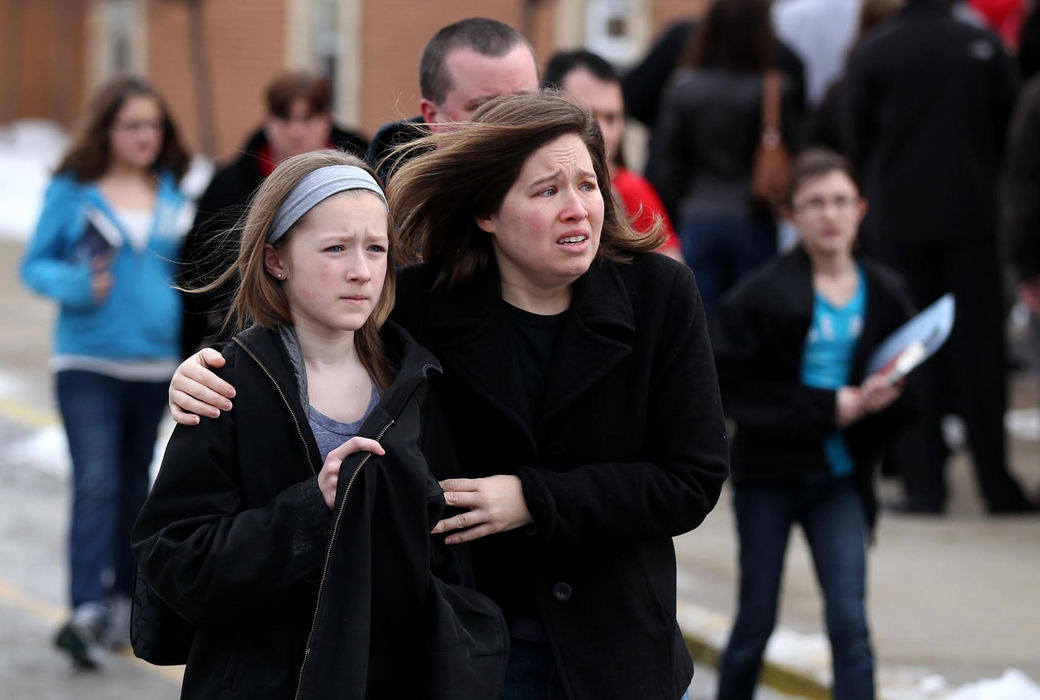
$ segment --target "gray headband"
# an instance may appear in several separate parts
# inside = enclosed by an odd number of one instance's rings
[[[267,243],[274,243],[284,236],[286,232],[316,205],[335,194],[346,191],[363,189],[376,193],[388,208],[385,195],[372,176],[362,168],[349,165],[333,165],[319,168],[303,177],[290,192],[279,208],[266,238]]]

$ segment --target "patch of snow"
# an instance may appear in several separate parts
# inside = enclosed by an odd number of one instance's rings
[[[57,165],[66,146],[67,139],[63,130],[53,122],[41,120],[26,120],[12,123],[0,128],[0,236],[17,241],[26,241],[30,236],[42,205],[43,194],[53,170]]]
[[[1034,682],[1022,671],[1015,669],[1007,669],[999,679],[987,679],[968,684],[957,689],[947,696],[945,700],[1040,700],[1040,685]]]

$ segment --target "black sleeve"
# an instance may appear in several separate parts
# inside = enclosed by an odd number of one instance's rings
[[[1030,82],[1024,91],[1011,124],[1005,166],[1004,208],[1005,214],[1005,228],[1010,261],[1020,279],[1029,279],[1040,274],[1040,77]]]
[[[741,428],[753,429],[757,434],[789,439],[794,436],[813,441],[822,440],[836,428],[836,394],[834,390],[818,389],[802,384],[797,376],[780,376],[770,354],[775,352],[768,324],[771,315],[761,302],[762,297],[770,292],[760,284],[756,288],[746,284],[723,298],[712,320],[712,340],[725,410]]]
[[[139,567],[160,597],[189,622],[201,626],[243,621],[281,603],[294,584],[321,569],[332,516],[313,477],[286,488],[263,507],[244,508],[241,471],[271,468],[264,464],[239,465],[235,409],[191,427],[177,426],[168,444],[157,479],[132,532],[132,548]],[[234,384],[234,363],[231,359],[218,373]]]
[[[238,238],[234,232],[234,227],[245,210],[247,203],[228,196],[229,189],[233,189],[232,173],[218,173],[200,199],[195,219],[182,247],[182,268],[177,283],[184,290],[198,289],[217,280],[224,271],[234,266],[238,253]],[[207,343],[226,339],[226,334],[219,333],[223,318],[233,298],[237,285],[233,279],[227,284],[205,293],[182,291],[183,316],[181,335],[182,356],[187,357]]]
[[[622,80],[622,85],[626,114],[648,126],[653,127],[657,121],[659,104],[665,84],[675,68],[684,48],[695,30],[694,22],[680,22],[669,28],[651,48],[641,62],[628,71]]]

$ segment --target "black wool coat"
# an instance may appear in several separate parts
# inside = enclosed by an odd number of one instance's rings
[[[471,581],[462,549],[448,549],[428,534],[443,512],[443,492],[428,471],[428,458],[447,470],[452,457],[427,438],[438,431],[435,407],[427,400],[429,376],[439,370],[438,362],[395,324],[387,323],[382,332],[389,355],[397,361],[396,377],[358,433],[381,441],[385,457],[357,452],[341,466],[335,512],[326,507],[315,477],[323,465],[302,407],[290,361],[276,332],[254,327],[237,336],[223,349],[227,364],[218,373],[237,388],[234,409],[194,427],[178,426],[170,441],[157,480],[133,530],[132,547],[139,565],[158,596],[198,628],[186,667],[181,697],[253,700],[259,698],[476,698],[494,700],[499,694],[508,646],[508,633],[500,612],[487,598],[459,584]]]
[[[910,0],[898,15],[868,34],[850,55],[839,105],[846,154],[859,172],[870,208],[863,223],[861,238],[868,250],[879,250],[887,242],[943,244],[992,239],[997,223],[996,179],[1008,121],[1015,100],[1016,84],[1015,69],[996,34],[955,18],[950,0]]]
[[[836,391],[811,387],[801,383],[801,369],[805,343],[811,324],[814,304],[811,261],[801,246],[763,266],[725,296],[711,322],[712,338],[725,410],[737,423],[731,458],[734,484],[791,484],[831,473],[823,449],[824,439],[836,430]],[[865,378],[865,368],[873,351],[911,316],[911,305],[896,273],[870,260],[859,260],[866,277],[866,316],[853,359],[850,384],[857,385]],[[844,433],[855,467],[853,475],[872,525],[878,509],[871,475],[888,442],[914,418],[906,393],[890,407],[847,428]]]
[[[558,335],[539,416],[531,420],[495,265],[455,289],[433,288],[439,269],[429,264],[401,272],[394,317],[437,355],[445,370],[432,384],[448,420],[465,477],[517,474],[534,526],[480,539],[472,549],[477,588],[497,601],[509,620],[535,609],[543,624],[569,699],[679,698],[690,682],[693,665],[676,622],[676,568],[672,537],[696,528],[715,505],[727,472],[725,429],[703,309],[689,268],[656,254],[641,254],[630,263],[597,262],[574,284],[572,303]]]

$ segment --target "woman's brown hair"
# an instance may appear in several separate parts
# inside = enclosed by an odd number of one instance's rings
[[[166,103],[152,85],[139,77],[125,76],[114,80],[104,85],[94,93],[86,113],[63,159],[57,168],[57,172],[70,174],[80,181],[90,181],[98,179],[108,170],[111,158],[110,133],[118,112],[130,98],[138,96],[150,97],[156,101],[162,115],[162,146],[151,169],[155,171],[166,170],[179,180],[188,169],[189,156],[180,139]]]
[[[551,91],[538,94],[508,95],[491,100],[474,113],[471,121],[450,132],[432,135],[402,147],[393,157],[404,151],[419,153],[395,170],[387,191],[391,209],[400,222],[402,251],[411,262],[426,261],[441,266],[437,283],[452,287],[466,282],[487,268],[493,254],[490,235],[477,226],[476,219],[496,213],[529,157],[544,145],[564,135],[576,134],[588,148],[604,203],[604,221],[596,260],[627,261],[631,253],[651,251],[659,246],[664,238],[659,224],[644,237],[634,231],[613,196],[602,138],[596,121],[589,112],[573,100]]]
[[[680,67],[715,68],[760,73],[775,67],[776,40],[771,23],[769,0],[714,0],[701,25],[693,30],[679,62]]]
[[[264,262],[264,248],[270,228],[281,205],[304,176],[322,167],[348,165],[360,168],[375,176],[371,169],[360,159],[335,150],[319,150],[298,155],[285,160],[261,183],[239,225],[240,245],[235,266],[227,270],[214,282],[194,291],[204,292],[219,288],[236,277],[241,280],[225,320],[225,327],[233,325],[240,329],[253,322],[266,328],[292,323],[288,299],[281,282],[267,272]],[[354,344],[360,360],[382,391],[392,382],[393,374],[378,333],[394,307],[396,282],[394,271],[398,244],[392,218],[388,214],[388,233],[387,270],[380,296],[370,316],[354,334]],[[308,219],[306,214],[273,245],[279,248],[287,244],[296,228]]]

